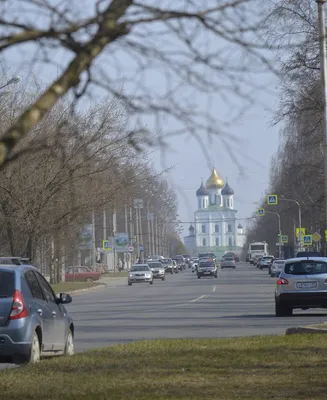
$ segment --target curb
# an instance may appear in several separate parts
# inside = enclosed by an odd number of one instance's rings
[[[112,282],[104,283],[100,282],[95,286],[87,288],[82,289],[78,289],[71,291],[67,292],[67,294],[76,294],[94,291],[99,289],[101,288],[110,287],[114,288],[119,287],[122,285],[117,285],[118,282],[117,281],[121,281],[125,278],[117,278],[116,277],[116,282]],[[115,279],[114,277],[113,279]]]
[[[308,327],[296,327],[288,328],[286,331],[286,335],[297,334],[327,334],[327,329],[324,329],[307,326]]]

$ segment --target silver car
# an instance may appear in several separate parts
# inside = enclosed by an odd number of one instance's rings
[[[299,308],[305,310],[311,308],[327,308],[327,258],[319,257],[310,258],[306,257],[304,258],[296,258],[287,260],[278,278],[275,293],[275,313],[277,317],[291,316],[294,308]]]
[[[153,284],[153,274],[148,264],[134,264],[129,272],[128,277],[128,285],[130,286],[134,283],[142,283],[146,282],[152,284]]]
[[[160,279],[164,281],[165,279],[165,269],[164,265],[160,262],[156,262],[150,261],[152,262],[148,262],[148,264],[153,274],[153,279]]]
[[[236,269],[236,265],[235,258],[234,257],[224,257],[224,258],[221,262],[221,269],[228,268]]]
[[[271,261],[274,257],[274,256],[269,255],[271,256],[263,256],[259,262],[258,262],[257,266],[261,271],[264,268],[269,268],[269,265]]]
[[[270,276],[273,277],[278,277],[282,270],[285,264],[285,260],[274,260],[270,268]]]

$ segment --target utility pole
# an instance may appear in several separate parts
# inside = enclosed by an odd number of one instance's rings
[[[116,270],[116,243],[115,239],[117,231],[117,227],[116,210],[116,206],[114,203],[113,214],[113,253],[114,271],[115,274]]]
[[[95,214],[93,210],[92,212],[92,267],[93,271],[96,271],[96,247],[95,230]]]
[[[107,218],[106,209],[104,209],[103,212],[103,240],[107,240]]]
[[[324,175],[325,197],[325,229],[327,229],[327,71],[326,48],[326,37],[325,14],[325,4],[326,0],[317,0],[318,10],[319,39],[320,57],[320,64],[321,86],[322,91],[323,113],[323,125],[324,147]],[[327,249],[325,244],[325,255]]]

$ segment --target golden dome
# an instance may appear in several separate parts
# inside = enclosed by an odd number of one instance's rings
[[[209,189],[220,189],[224,187],[224,182],[220,176],[218,174],[215,168],[214,167],[211,175],[207,181],[206,184],[206,188]]]

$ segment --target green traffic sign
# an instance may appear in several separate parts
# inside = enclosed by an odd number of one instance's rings
[[[267,195],[267,204],[270,205],[277,205],[278,203],[278,195],[276,194],[271,194]]]

